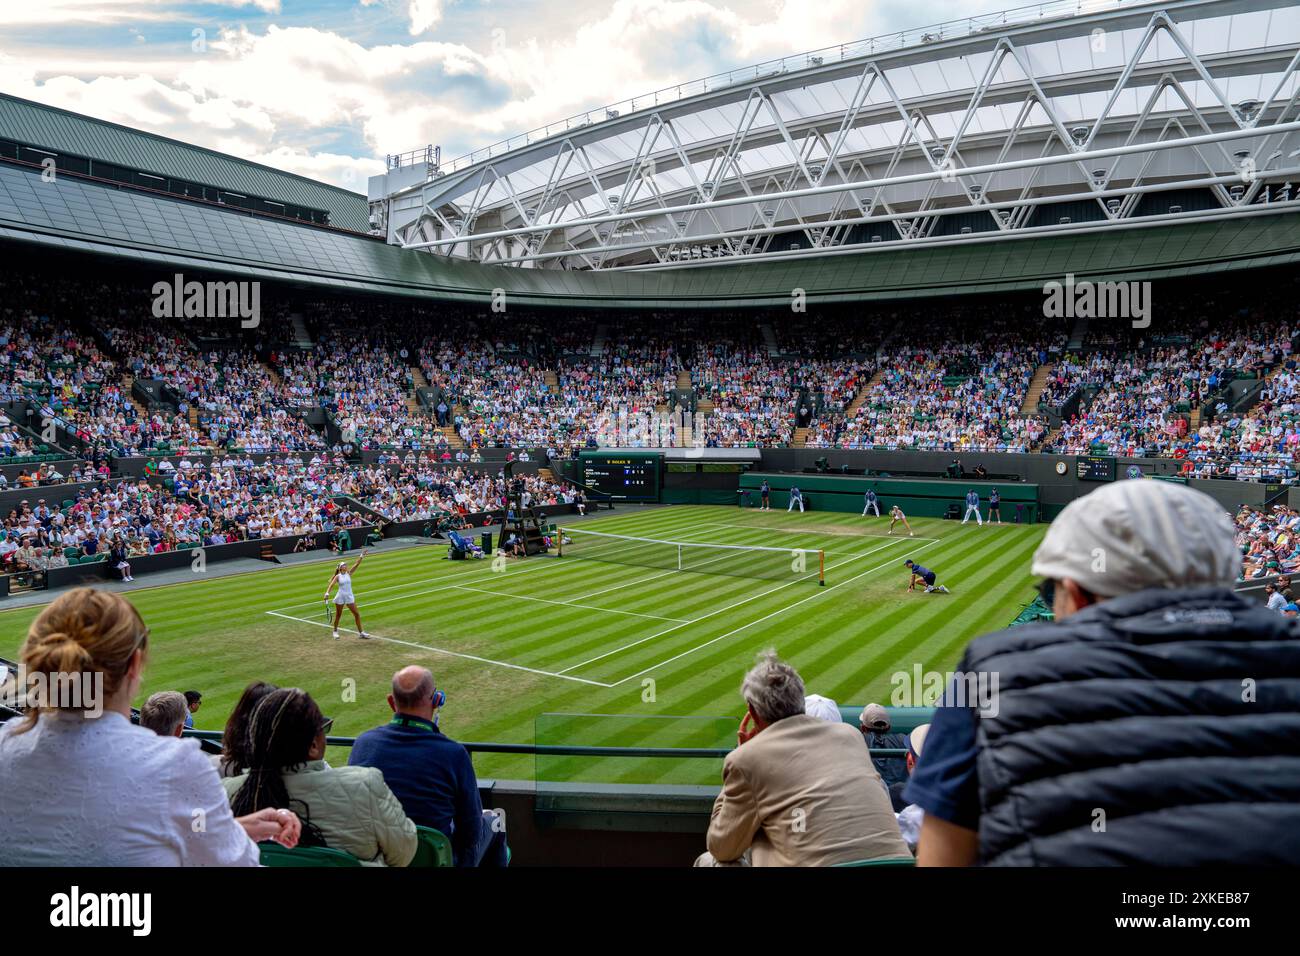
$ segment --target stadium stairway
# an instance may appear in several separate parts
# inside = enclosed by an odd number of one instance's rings
[[[439,426],[439,431],[443,434],[450,448],[454,452],[466,448],[464,441],[456,431],[454,425]]]
[[[125,373],[121,379],[121,386],[123,394],[126,399],[135,409],[138,417],[143,421],[147,421],[149,417],[147,409],[138,401],[133,397],[132,390],[135,376],[130,373]]]
[[[314,343],[308,331],[303,317],[301,313],[292,313],[290,317],[294,334],[293,343],[297,348],[304,350],[309,350],[314,347]]]
[[[1050,364],[1042,364],[1036,369],[1030,383],[1023,403],[1020,409],[1022,415],[1034,414],[1037,410],[1040,397],[1045,388],[1048,379],[1054,366]]]
[[[676,388],[680,390],[688,390],[692,388],[692,382],[689,370],[685,369],[680,369],[677,374]]]
[[[1065,348],[1067,352],[1076,352],[1082,348],[1089,326],[1089,318],[1080,316],[1077,320]]]
[[[551,369],[545,369],[542,374],[543,380],[551,392],[558,395],[560,391],[557,373]]]
[[[878,368],[873,375],[856,396],[845,411],[845,421],[853,419],[866,400],[872,387],[882,382],[884,378],[884,368]]]
[[[1043,440],[1033,447],[1032,452],[1041,452],[1044,447],[1056,440],[1059,436],[1062,428],[1058,427],[1052,429],[1044,436]]]
[[[263,360],[258,361],[266,371],[269,378],[278,391],[282,383],[282,379],[277,370],[270,364]]]
[[[791,447],[798,448],[802,448],[806,446],[806,440],[811,428],[806,426],[796,428],[791,441]]]
[[[590,355],[593,357],[599,357],[603,355],[608,331],[608,326],[604,324],[599,324],[596,329],[594,341],[590,349]]]
[[[779,348],[774,330],[769,323],[764,323],[759,327],[765,344],[768,356],[774,358],[779,355]]]

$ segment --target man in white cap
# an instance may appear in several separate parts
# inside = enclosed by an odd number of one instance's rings
[[[1056,622],[1033,623],[978,638],[970,644],[933,720],[925,749],[905,796],[924,810],[918,865],[1293,865],[1300,856],[1300,637],[1300,625],[1233,592],[1241,562],[1228,515],[1212,498],[1187,486],[1155,480],[1123,480],[1070,503],[1051,526],[1031,564]]]
[[[838,706],[835,701],[821,695],[809,694],[805,696],[805,714],[809,715],[833,724],[842,723],[842,717]]]
[[[919,839],[921,827],[924,817],[924,810],[918,804],[909,804],[896,813],[902,837],[910,849],[915,853]],[[914,728],[907,736],[906,770],[909,776],[914,772],[923,751],[925,741],[930,729],[930,724],[923,724]]]

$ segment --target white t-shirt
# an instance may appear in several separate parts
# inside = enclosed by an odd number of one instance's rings
[[[21,717],[0,725],[0,780],[6,781],[0,808],[0,866],[257,866],[259,850],[235,819],[217,774],[195,740],[160,736],[113,711],[96,718],[64,713],[42,716],[31,730],[17,735]]]
[[[895,815],[897,819],[902,837],[910,849],[915,853],[917,847],[924,816],[924,811],[919,805],[911,804]]]

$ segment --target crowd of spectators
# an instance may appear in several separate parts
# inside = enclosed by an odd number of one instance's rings
[[[344,487],[347,494],[393,521],[408,521],[451,516],[465,517],[503,509],[507,506],[507,482],[503,472],[492,473],[460,467],[446,467],[431,461],[412,467],[375,466],[360,469],[350,476]],[[533,507],[575,503],[579,498],[570,487],[535,474],[520,473],[513,478],[523,482],[523,507]]]
[[[1275,505],[1270,508],[1243,506],[1234,516],[1236,542],[1242,554],[1244,580],[1282,575],[1288,576],[1300,570],[1300,512],[1284,505]]]
[[[1222,297],[1174,307],[1161,336],[1120,323],[1094,323],[1073,352],[1063,351],[1067,332],[1020,308],[965,304],[923,323],[923,341],[905,331],[910,316],[894,308],[760,321],[745,315],[617,317],[493,318],[412,304],[326,298],[273,307],[275,332],[242,330],[227,320],[137,322],[148,298],[134,311],[123,287],[94,280],[53,290],[20,280],[0,312],[0,399],[30,402],[31,419],[57,426],[57,437],[42,442],[30,421],[0,416],[0,458],[26,458],[58,440],[95,454],[127,455],[315,451],[431,451],[444,463],[465,463],[489,448],[539,448],[557,456],[596,446],[675,447],[685,442],[711,447],[789,445],[802,427],[808,447],[910,449],[973,452],[1041,450],[1049,431],[1045,409],[1069,409],[1046,451],[1183,458],[1187,475],[1294,481],[1299,440],[1291,320],[1258,317],[1286,306],[1236,310]],[[1234,379],[1273,373],[1249,409],[1233,413],[1228,390]],[[137,403],[126,388],[132,377],[163,382],[163,402]],[[1051,368],[1036,409],[1023,410],[1035,368]],[[290,326],[307,329],[310,348],[291,343]]]
[[[1137,341],[1131,351],[1095,351],[1083,359],[1067,358],[1057,369],[1042,402],[1057,406],[1082,387],[1091,393],[1062,425],[1053,448],[1067,454],[1099,453],[1137,457],[1170,457],[1189,460],[1188,470],[1208,474],[1220,463],[1240,466],[1228,472],[1243,478],[1242,465],[1264,468],[1294,461],[1294,441],[1288,443],[1286,434],[1295,385],[1291,375],[1275,376],[1265,389],[1262,402],[1243,417],[1229,414],[1222,393],[1236,378],[1266,376],[1273,367],[1290,360],[1294,329],[1290,323],[1241,318],[1162,342]],[[1193,432],[1189,428],[1191,412],[1209,406],[1219,415]]]
[[[273,849],[327,850],[349,855],[365,866],[433,866],[431,844],[423,845],[418,827],[439,831],[450,845],[453,864],[464,867],[509,865],[505,821],[499,812],[482,808],[469,752],[438,729],[443,700],[428,669],[410,665],[394,674],[389,702],[395,719],[358,737],[345,766],[332,766],[323,758],[332,721],[306,691],[255,681],[246,687],[223,728],[221,754],[205,755],[195,739],[182,737],[202,699],[196,692],[161,691],[148,696],[137,715],[129,705],[141,688],[149,647],[148,628],[137,610],[120,595],[79,587],[60,596],[33,621],[21,654],[25,673],[45,676],[70,670],[101,680],[103,692],[93,717],[57,700],[36,703],[8,666],[0,667],[0,683],[21,714],[0,726],[0,762],[7,780],[24,780],[23,798],[5,801],[0,812],[0,865],[165,866],[255,866]],[[205,825],[190,825],[198,814]]]
[[[102,476],[97,484],[79,489],[68,505],[41,497],[23,503],[4,516],[1,549],[5,570],[18,574],[66,565],[68,557],[108,556],[114,567],[136,556],[264,538],[311,535],[365,524],[358,512],[333,500],[351,487],[348,467],[322,456],[310,461],[288,455],[257,462],[232,456],[188,459],[146,477],[111,481]]]
[[[879,356],[880,378],[869,386],[855,415],[828,415],[817,421],[806,442],[810,447],[880,448],[925,450],[1026,452],[1034,448],[1048,432],[1046,419],[1037,414],[1020,412],[1035,371],[1057,340],[1042,341],[1008,322],[990,321],[967,342],[955,336],[951,344],[922,348],[910,344],[889,349]]]

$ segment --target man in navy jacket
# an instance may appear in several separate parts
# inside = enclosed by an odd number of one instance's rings
[[[436,714],[445,699],[427,668],[411,665],[395,673],[388,702],[395,714],[389,723],[359,735],[352,749],[348,764],[378,768],[405,811],[417,825],[437,829],[450,838],[456,866],[505,866],[507,862],[506,836],[503,816],[481,807],[476,777],[469,754],[464,747],[438,731]]]

